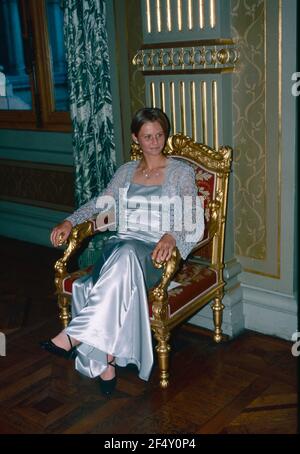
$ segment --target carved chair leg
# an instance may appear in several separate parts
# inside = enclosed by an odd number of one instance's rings
[[[170,331],[163,327],[159,328],[155,327],[154,331],[154,335],[158,343],[156,349],[158,357],[158,361],[160,372],[160,388],[167,388],[169,384],[169,356],[170,346],[168,343],[170,336]]]
[[[223,312],[224,306],[221,301],[221,297],[215,297],[214,302],[211,306],[211,307],[213,311],[214,327],[215,325],[214,338],[215,342],[219,343],[222,339],[222,330],[221,328],[222,324]]]
[[[69,300],[67,297],[60,295],[58,296],[59,316],[59,317],[62,323],[63,328],[66,328],[68,324],[70,319]]]

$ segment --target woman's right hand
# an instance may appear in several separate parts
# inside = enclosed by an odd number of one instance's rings
[[[62,223],[58,225],[52,230],[50,238],[52,243],[55,247],[61,246],[67,239],[69,236],[73,226],[72,226],[71,222],[66,220],[62,222]]]

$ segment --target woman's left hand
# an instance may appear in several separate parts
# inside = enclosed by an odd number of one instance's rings
[[[173,250],[176,245],[176,241],[172,235],[167,233],[161,237],[161,238],[154,249],[152,253],[152,259],[158,262],[162,262],[170,259]]]

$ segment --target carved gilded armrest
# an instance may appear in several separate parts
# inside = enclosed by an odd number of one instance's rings
[[[215,199],[208,203],[209,211],[209,216],[208,235],[206,239],[201,241],[193,248],[192,252],[198,251],[198,250],[207,245],[211,241],[218,230],[221,218],[221,212],[220,214],[221,205],[221,201],[217,199]]]
[[[56,262],[54,266],[55,272],[55,283],[58,290],[59,290],[61,280],[67,275],[67,264],[70,258],[79,248],[83,241],[87,238],[91,236],[95,233],[95,224],[93,220],[88,220],[72,228],[71,232],[67,240],[67,246],[64,252],[63,257]]]
[[[178,268],[181,258],[181,256],[177,247],[174,247],[170,260],[163,262],[158,262],[153,259],[153,263],[156,268],[164,268],[163,274],[160,283],[150,291],[150,299],[152,303],[152,308],[154,319],[161,321],[167,319],[167,308],[168,298],[167,289],[171,280]]]
[[[209,235],[209,239],[211,240],[216,233],[217,232],[220,220],[220,215],[221,215],[220,211],[221,205],[221,201],[217,199],[215,199],[209,203],[210,216],[209,229],[208,227]]]

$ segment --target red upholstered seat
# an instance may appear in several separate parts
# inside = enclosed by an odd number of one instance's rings
[[[63,293],[70,295],[72,295],[72,286],[74,281],[82,276],[87,274],[91,272],[93,268],[93,266],[90,266],[88,267],[76,272],[68,274],[63,280],[62,283],[62,289]]]
[[[188,261],[183,264],[181,269],[175,274],[173,281],[180,284],[180,285],[168,292],[168,307],[169,317],[171,317],[179,312],[184,307],[192,303],[195,299],[200,297],[211,290],[217,282],[217,275],[215,271],[206,266]],[[89,267],[77,272],[67,275],[63,281],[63,292],[71,296],[73,282],[80,277],[91,272],[93,267]],[[150,319],[152,317],[152,305],[150,305],[149,310]]]
[[[217,283],[217,275],[216,271],[206,266],[188,261],[186,261],[181,269],[177,272],[173,278],[173,281],[181,284],[181,285],[168,291],[169,312],[169,316],[172,317],[182,309],[193,302],[194,300],[199,298],[210,291]]]

